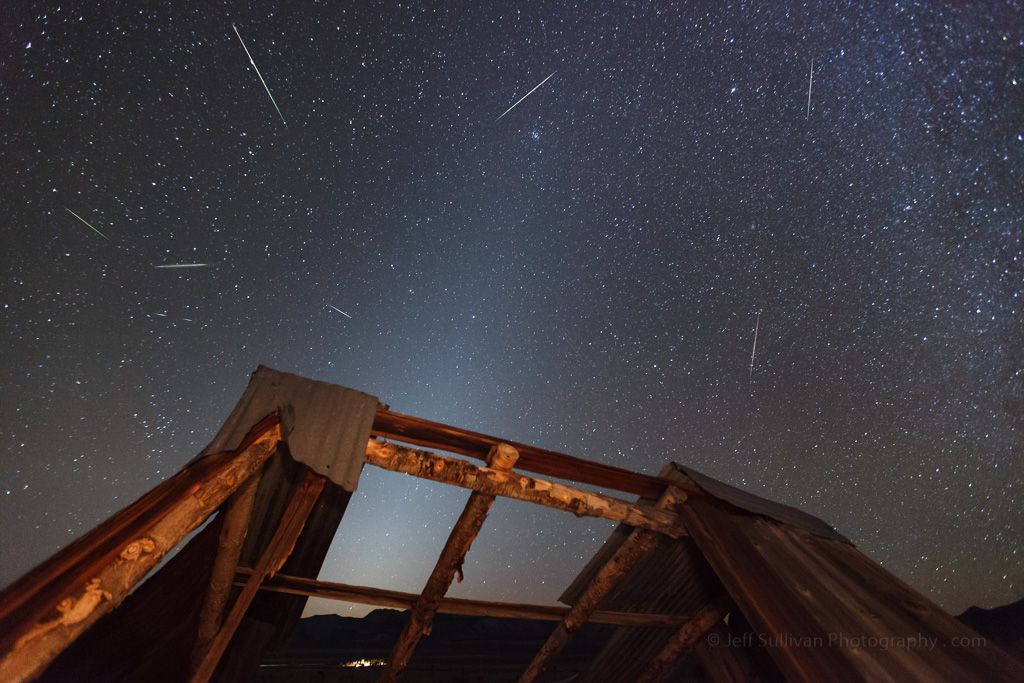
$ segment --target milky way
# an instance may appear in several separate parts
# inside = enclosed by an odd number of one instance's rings
[[[952,611],[1010,601],[1024,592],[1024,370],[1024,10],[1020,3],[899,3],[875,9],[706,3],[488,5],[354,7],[210,3],[170,8],[163,3],[23,4],[2,9],[7,35],[2,61],[3,246],[0,501],[0,583],[6,583],[179,469],[211,439],[258,363],[367,391],[396,410],[653,474],[671,459],[820,516],[884,566]],[[368,468],[321,574],[322,578],[418,592],[466,498],[466,492]],[[612,525],[502,499],[469,556],[455,596],[552,601],[606,538]],[[237,25],[288,120],[283,126],[231,27]],[[495,115],[553,71],[555,77],[496,122]]]

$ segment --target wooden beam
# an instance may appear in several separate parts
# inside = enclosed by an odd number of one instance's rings
[[[235,601],[220,630],[212,640],[208,649],[201,661],[196,667],[190,680],[194,683],[206,683],[213,675],[219,662],[263,581],[274,574],[289,557],[316,502],[325,487],[326,479],[308,468],[305,477],[295,490],[274,534]]]
[[[726,616],[731,603],[725,596],[712,602],[695,615],[693,619],[678,630],[651,661],[642,674],[637,678],[636,683],[660,683],[665,680],[685,652]]]
[[[669,511],[518,474],[489,467],[481,467],[467,461],[371,439],[367,445],[366,462],[375,466],[473,490],[488,495],[509,497],[570,512],[578,516],[598,517],[650,530],[676,538],[686,534],[680,515]]]
[[[655,499],[670,485],[680,487],[679,483],[660,477],[648,475],[577,457],[479,433],[391,411],[384,407],[378,407],[371,434],[421,446],[470,456],[484,461],[491,448],[500,443],[507,443],[519,452],[518,469],[547,476],[619,491]],[[690,495],[700,495],[700,490],[695,487],[692,491],[684,487],[684,491]]]
[[[405,669],[420,638],[430,633],[434,615],[457,572],[461,572],[463,560],[480,530],[488,512],[495,499],[494,495],[474,491],[452,530],[443,550],[393,649],[388,663],[378,680],[382,683],[394,683]],[[519,454],[511,446],[500,444],[493,448],[488,460],[494,471],[498,472],[511,470]]]
[[[653,548],[661,537],[656,533],[645,529],[635,528],[614,554],[596,573],[579,598],[536,655],[520,678],[518,683],[532,683],[544,670],[553,658],[563,650],[577,630],[586,623],[599,604],[644,555]],[[656,503],[659,508],[673,507],[685,499],[685,495],[673,487],[666,490]]]
[[[277,574],[260,585],[260,590],[371,605],[404,609],[412,608],[420,596],[416,594],[363,586],[323,581],[281,574]],[[437,613],[504,618],[532,619],[546,621],[560,621],[569,611],[568,607],[557,605],[540,605],[485,601],[444,597],[438,605]],[[665,614],[637,613],[597,610],[590,615],[589,623],[623,626],[677,629],[691,622],[691,617]],[[251,569],[239,567],[235,585],[244,585],[246,579],[251,573]]]
[[[116,607],[161,559],[190,532],[201,524],[228,496],[261,467],[276,449],[282,435],[276,413],[256,424],[236,451],[213,454],[195,461],[83,537],[62,550],[0,594],[0,639],[3,643],[0,680],[14,682],[30,680],[42,672],[49,663],[95,621]]]
[[[212,641],[221,627],[225,609],[250,521],[256,492],[262,475],[258,473],[249,478],[241,488],[226,502],[222,511],[224,518],[209,586],[200,611],[197,640],[192,653],[193,670],[201,663]]]

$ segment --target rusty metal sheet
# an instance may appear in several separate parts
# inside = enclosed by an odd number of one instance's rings
[[[281,415],[282,427],[293,457],[349,492],[356,489],[378,401],[375,397],[348,388],[279,371],[260,365],[253,374],[244,393],[215,437],[201,455],[235,448],[238,442],[259,419],[276,409]]]

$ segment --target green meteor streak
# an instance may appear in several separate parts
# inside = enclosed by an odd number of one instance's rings
[[[274,107],[285,126],[287,125],[282,113],[281,112],[266,83],[258,69],[241,36],[236,26],[233,23],[232,26],[242,45],[251,63],[266,91]]]
[[[66,211],[72,215],[81,222],[105,239],[110,241],[108,237],[96,228],[83,218],[69,208],[65,207]]]

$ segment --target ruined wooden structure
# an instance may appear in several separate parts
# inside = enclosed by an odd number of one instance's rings
[[[408,619],[379,680],[399,680],[438,613],[541,619],[555,623],[550,636],[521,675],[522,682],[539,680],[584,623],[608,624],[617,629],[579,681],[668,681],[684,659],[696,663],[710,680],[1024,681],[1024,667],[877,565],[822,521],[671,463],[654,477],[393,412],[365,394],[261,367],[212,445],[178,473],[0,593],[0,680],[121,680],[220,681],[247,680],[263,655],[282,644],[309,596],[409,609]],[[470,496],[420,595],[316,580],[321,564],[365,464],[468,489]],[[446,598],[446,593],[499,495],[620,524],[562,597],[565,607]],[[615,495],[593,493],[580,485],[598,487]]]

